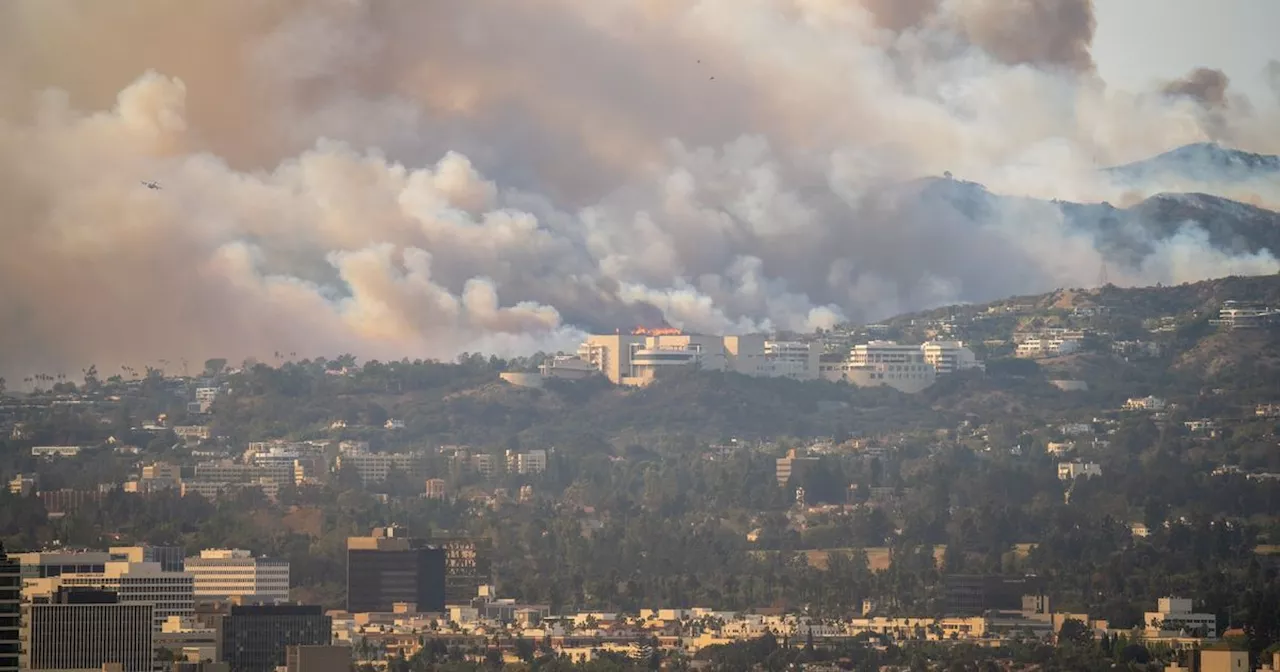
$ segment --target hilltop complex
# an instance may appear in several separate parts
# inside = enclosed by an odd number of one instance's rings
[[[690,366],[713,371],[730,371],[754,377],[782,377],[800,380],[824,380],[849,383],[860,387],[889,386],[905,392],[917,392],[930,386],[938,375],[983,367],[972,351],[957,341],[933,341],[914,346],[878,340],[854,346],[845,352],[828,352],[820,340],[800,341],[776,340],[764,335],[715,336],[685,333],[675,328],[648,329],[638,328],[627,334],[590,335],[574,355],[557,357],[542,366],[540,376],[508,376],[508,381],[536,384],[544,378],[577,379],[600,372],[616,385],[643,387],[655,381],[664,371]]]

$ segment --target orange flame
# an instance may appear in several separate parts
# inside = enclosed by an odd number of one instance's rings
[[[668,327],[653,328],[637,327],[632,331],[632,335],[656,336],[673,335],[682,335],[682,331],[676,328]]]

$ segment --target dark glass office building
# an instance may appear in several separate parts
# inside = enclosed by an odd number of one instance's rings
[[[479,586],[493,583],[492,567],[491,563],[492,545],[488,539],[456,536],[435,536],[430,539],[430,545],[443,548],[445,552],[445,599],[448,604],[466,604],[477,597]]]
[[[1022,597],[1028,595],[1037,595],[1043,592],[1043,583],[1037,576],[976,575],[954,574],[944,577],[944,597],[947,613],[954,615],[979,615],[989,610],[1020,610],[1023,604]]]
[[[412,603],[421,612],[444,612],[445,606],[446,550],[421,540],[399,536],[393,528],[375,530],[373,536],[348,538],[347,594],[347,610],[354,613],[375,612],[392,612],[396,603]]]
[[[317,605],[232,605],[227,614],[220,617],[218,631],[222,660],[237,672],[274,672],[275,668],[286,665],[288,647],[295,645],[327,645],[331,643],[332,619]]]

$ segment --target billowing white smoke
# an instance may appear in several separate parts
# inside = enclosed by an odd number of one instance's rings
[[[939,304],[1092,283],[1102,261],[1091,239],[1065,227],[1056,208],[1017,200],[975,223],[951,205],[918,202],[906,180],[949,170],[1001,193],[1120,202],[1127,197],[1099,180],[1096,168],[1221,135],[1260,152],[1277,150],[1273,110],[1115,91],[1096,80],[1088,51],[1094,25],[1088,0],[912,0],[731,0],[361,1],[140,0],[123,5],[82,0],[12,0],[0,9],[0,376],[189,359],[351,352],[366,358],[449,357],[462,350],[512,352],[572,347],[583,331],[663,321],[702,331],[804,330]],[[1239,258],[1209,250],[1192,227],[1116,278],[1133,283],[1175,282],[1231,273],[1276,271],[1270,254]]]

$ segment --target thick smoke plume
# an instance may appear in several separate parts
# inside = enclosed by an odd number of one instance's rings
[[[1184,77],[1166,84],[1162,90],[1166,95],[1173,96],[1187,97],[1209,108],[1224,108],[1228,106],[1227,92],[1230,80],[1222,71],[1209,68],[1197,68]]]
[[[1103,181],[1096,169],[1220,135],[1257,152],[1280,149],[1272,110],[1222,104],[1213,134],[1204,125],[1204,108],[1227,90],[1176,96],[1113,91],[1097,78],[1089,50],[1095,24],[1089,0],[584,0],[425,2],[418,0],[135,0],[10,0],[0,13],[0,376],[185,360],[351,353],[375,358],[449,357],[462,350],[512,352],[571,347],[582,331],[666,322],[705,331],[804,330],[931,306],[1092,283],[1102,262],[1094,240],[1064,225],[1060,210],[1022,200],[975,220],[954,203],[927,198],[920,177],[950,172],[1008,195],[1087,200],[1134,198]],[[1177,282],[1236,272],[1275,272],[1275,258],[1210,252],[1193,225],[1111,279],[1134,283]]]

